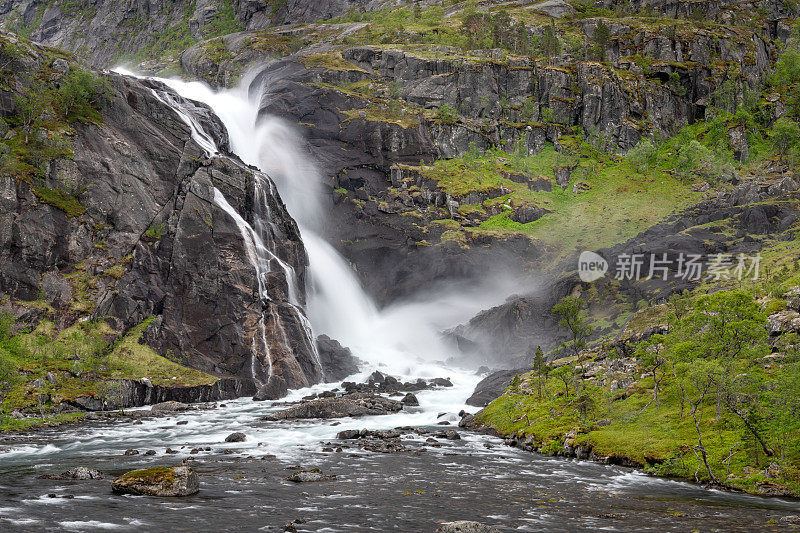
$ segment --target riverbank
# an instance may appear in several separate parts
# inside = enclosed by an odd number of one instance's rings
[[[758,300],[744,290],[721,290],[712,294],[679,298],[647,311],[650,328],[622,338],[547,364],[541,359],[532,371],[515,376],[507,390],[472,419],[465,419],[461,424],[492,429],[514,446],[552,456],[565,456],[639,468],[648,473],[766,496],[800,496],[800,445],[796,437],[797,376],[800,366],[792,317],[800,316],[795,309],[797,289],[792,289],[780,298],[764,297]]]

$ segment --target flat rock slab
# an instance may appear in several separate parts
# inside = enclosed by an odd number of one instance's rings
[[[500,533],[500,530],[492,526],[472,521],[455,521],[441,526],[437,531],[440,533]]]
[[[71,469],[61,474],[47,474],[40,476],[40,479],[69,480],[88,480],[103,479],[104,477],[102,473],[96,470],[83,467],[76,467],[78,468]]]
[[[333,398],[326,398],[308,401],[292,407],[266,415],[261,420],[274,421],[297,419],[320,419],[374,415],[384,415],[402,410],[403,404],[398,401],[378,396],[366,396],[355,395]]]
[[[309,470],[301,470],[293,473],[285,479],[296,483],[307,482],[333,481],[337,479],[336,475],[327,475],[321,472],[318,468],[316,468]]]
[[[186,496],[196,494],[199,490],[199,482],[196,473],[190,468],[183,466],[179,467],[160,467],[131,471],[115,479],[112,484],[112,490],[116,493],[167,497]]]

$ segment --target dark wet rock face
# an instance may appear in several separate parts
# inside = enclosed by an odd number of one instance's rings
[[[158,353],[218,377],[267,382],[269,354],[274,374],[282,377],[288,387],[302,387],[321,381],[322,375],[301,309],[289,301],[288,280],[282,269],[274,268],[262,280],[270,300],[261,299],[257,270],[249,258],[236,216],[250,225],[259,213],[270,212],[269,234],[262,235],[266,246],[294,270],[298,302],[303,305],[307,256],[295,221],[290,217],[271,180],[227,154],[227,132],[208,107],[188,102],[158,83],[108,74],[112,99],[102,107],[103,124],[74,124],[73,159],[55,159],[40,185],[60,191],[64,183],[75,183],[76,199],[86,213],[73,215],[38,200],[29,182],[0,176],[0,293],[24,301],[34,300],[42,291],[61,317],[59,327],[67,327],[89,309],[93,318],[103,318],[121,334],[154,316],[142,339]],[[162,389],[135,382],[127,384],[130,405],[173,399],[205,401],[256,392],[236,380],[172,395]],[[220,153],[210,158],[192,137],[191,129],[165,100],[177,101],[215,140]],[[91,278],[92,286],[78,314],[68,274]],[[82,397],[73,402],[85,410],[104,409],[97,399]]]
[[[528,369],[518,369],[516,370],[503,370],[495,372],[486,377],[478,383],[471,396],[467,399],[466,404],[471,406],[480,407],[484,407],[502,395],[508,387],[515,375],[527,373]]]
[[[347,347],[343,347],[339,342],[325,335],[320,335],[316,341],[321,364],[325,374],[325,378],[326,382],[330,382],[339,381],[359,371],[358,360]]]
[[[237,0],[233,2],[222,0],[206,0],[199,2],[187,0],[135,0],[128,2],[121,8],[120,3],[112,0],[99,0],[69,4],[36,0],[12,0],[4,3],[0,9],[4,29],[28,26],[31,31],[31,39],[75,52],[96,67],[116,66],[120,57],[134,56],[139,52],[151,49],[154,43],[180,31],[175,29],[175,22],[186,19],[190,38],[205,39],[220,20],[227,19],[229,8],[239,29],[259,29],[274,25],[322,20],[346,13],[352,9],[376,9],[383,3],[375,0],[339,0],[320,2],[313,0],[293,0],[273,3],[256,0]]]
[[[269,377],[267,383],[262,386],[253,397],[254,401],[274,400],[279,399],[287,395],[288,393],[286,382],[282,377],[275,375]]]
[[[699,281],[677,275],[678,256],[700,255],[705,261],[719,254],[751,256],[776,239],[785,238],[782,234],[800,217],[800,213],[792,202],[786,202],[786,194],[796,195],[798,184],[794,179],[786,177],[775,183],[765,178],[747,181],[684,210],[649,228],[635,237],[609,248],[596,250],[613,269],[623,255],[641,254],[645,258],[665,256],[671,261],[666,281],[660,276],[635,280],[612,280],[613,273],[592,283],[593,289],[602,293],[612,285],[619,301],[634,303],[642,299],[653,301],[665,298],[673,293],[694,288]],[[479,364],[485,362],[498,367],[515,368],[531,366],[537,345],[547,352],[566,340],[564,329],[558,326],[558,318],[550,312],[557,301],[583,285],[575,273],[577,257],[563,262],[558,271],[569,273],[557,276],[546,289],[537,294],[511,297],[507,302],[478,314],[466,323],[451,329],[446,333],[460,351],[463,359]],[[474,398],[469,405],[482,406],[484,401],[497,392],[496,386],[491,394]]]
[[[191,468],[185,467],[164,468],[158,467],[148,469],[131,471],[115,479],[112,484],[112,491],[119,494],[126,494],[167,497],[187,496],[199,493],[199,483],[197,475]]]

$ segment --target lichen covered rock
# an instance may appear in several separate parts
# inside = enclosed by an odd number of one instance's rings
[[[172,468],[166,467],[160,467],[131,471],[115,479],[112,484],[112,490],[116,493],[168,497],[187,496],[195,494],[199,491],[199,482],[196,473],[190,468],[181,466]]]

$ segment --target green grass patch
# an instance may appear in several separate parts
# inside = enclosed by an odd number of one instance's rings
[[[70,195],[63,191],[55,189],[50,189],[43,186],[33,186],[32,188],[34,193],[41,202],[52,206],[65,212],[70,217],[78,217],[86,213],[86,208],[80,203],[78,199]]]

